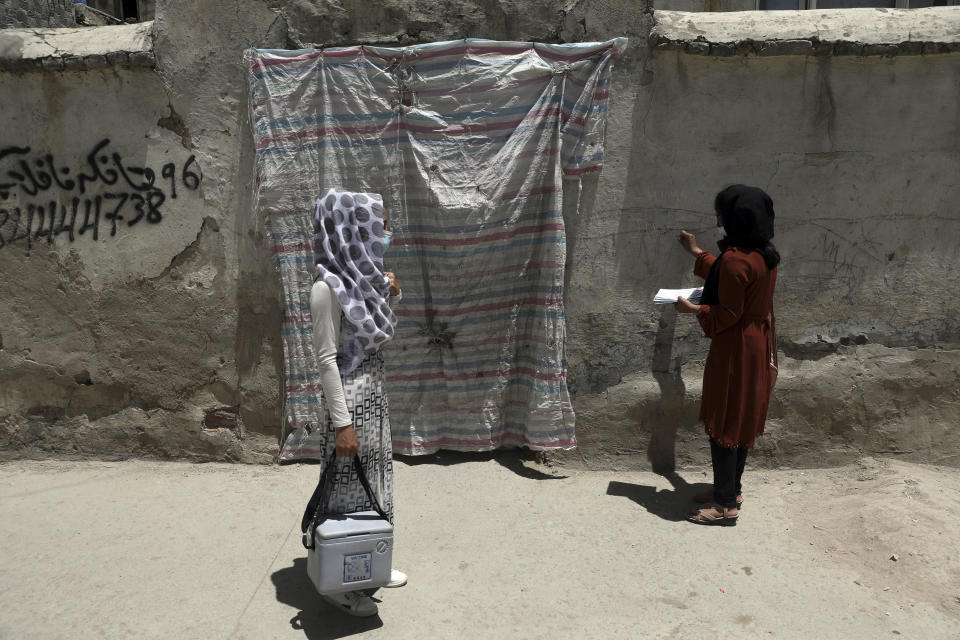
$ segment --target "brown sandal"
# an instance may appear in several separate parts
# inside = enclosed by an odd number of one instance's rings
[[[735,526],[739,515],[739,509],[735,508],[723,507],[715,503],[711,503],[689,514],[687,519],[693,523],[705,525],[724,526]]]
[[[710,490],[706,490],[696,494],[692,498],[695,503],[700,504],[712,503],[714,500],[714,492],[711,488]],[[736,496],[737,507],[742,509],[743,501],[743,497],[741,493]]]

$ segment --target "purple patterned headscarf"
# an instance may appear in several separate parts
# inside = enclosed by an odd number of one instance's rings
[[[397,320],[389,305],[389,280],[383,273],[384,233],[382,197],[378,194],[352,192],[329,189],[317,198],[314,219],[314,255],[317,272],[315,278],[328,284],[341,305],[344,321],[341,327],[341,345],[338,351],[338,363],[341,374],[350,373],[362,362],[368,353],[373,353],[384,343],[392,338]]]

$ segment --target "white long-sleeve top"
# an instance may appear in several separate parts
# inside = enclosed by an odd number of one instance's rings
[[[310,297],[310,306],[312,318],[313,342],[318,363],[324,396],[334,428],[339,428],[351,425],[353,421],[346,405],[342,382],[337,364],[337,354],[340,343],[340,334],[342,311],[341,305],[328,285],[323,280],[317,280],[313,285]],[[402,291],[398,296],[392,297],[390,301],[392,306],[402,298]]]
[[[352,418],[346,406],[342,383],[336,359],[340,338],[340,327],[342,311],[339,302],[327,284],[320,279],[313,284],[310,297],[310,306],[312,318],[313,341],[319,368],[324,397],[331,417],[333,426],[337,428],[352,425]]]

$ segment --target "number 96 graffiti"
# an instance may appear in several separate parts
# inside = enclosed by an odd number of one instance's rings
[[[127,165],[119,153],[109,151],[110,139],[104,139],[99,142],[86,157],[86,163],[77,171],[57,164],[50,153],[32,155],[30,147],[12,146],[0,149],[0,249],[22,242],[29,251],[35,243],[45,242],[49,244],[61,236],[72,243],[78,237],[88,235],[98,241],[102,232],[105,237],[115,237],[119,227],[133,227],[141,223],[156,225],[164,219],[161,208],[168,198],[176,200],[178,184],[188,191],[197,191],[204,177],[193,154],[178,168],[174,161],[162,165],[159,176],[152,168]],[[99,187],[98,192],[93,194],[91,187]]]

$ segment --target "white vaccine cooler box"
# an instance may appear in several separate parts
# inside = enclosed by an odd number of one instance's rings
[[[313,531],[314,548],[308,550],[307,573],[320,594],[330,594],[383,587],[391,578],[393,538],[393,525],[374,510],[350,514],[329,514]]]
[[[393,541],[393,526],[387,518],[370,487],[358,456],[353,462],[359,479],[376,510],[346,514],[326,513],[326,506],[329,500],[326,486],[335,462],[335,457],[331,457],[308,504],[302,520],[303,544],[308,549],[307,573],[319,593],[323,595],[362,590],[374,590],[387,584],[391,577]]]

